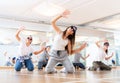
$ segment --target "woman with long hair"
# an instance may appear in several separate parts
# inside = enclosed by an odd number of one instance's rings
[[[65,17],[71,13],[67,10],[64,11],[64,12],[52,20],[51,25],[52,23],[53,28],[57,34],[54,39],[53,44],[51,49],[50,58],[46,67],[45,70],[47,73],[52,73],[56,72],[54,68],[54,67],[58,62],[62,63],[65,68],[65,72],[72,73],[74,72],[74,68],[72,63],[70,61],[68,57],[68,55],[70,55],[74,53],[80,52],[84,47],[85,49],[86,43],[85,43],[82,45],[77,49],[73,50],[73,49],[75,42],[75,36],[77,28],[76,26],[71,26],[67,27],[65,31],[61,31],[61,30],[56,24],[57,20],[63,17]]]

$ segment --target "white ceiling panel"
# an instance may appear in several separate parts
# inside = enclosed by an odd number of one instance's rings
[[[62,26],[71,25],[80,25],[93,22],[98,19],[99,19],[110,16],[116,14],[120,13],[120,0],[1,0],[0,3],[0,28],[17,28],[22,25],[27,27],[27,29],[34,30],[42,31],[46,31],[46,32],[50,30],[49,27],[51,26],[49,25],[51,20],[54,16],[46,16],[36,12],[34,9],[35,8],[43,3],[46,3],[51,4],[51,3],[64,9],[67,9],[71,11],[71,13],[68,17],[67,19],[61,19],[57,22],[59,26],[60,25],[64,25]],[[105,25],[95,23],[90,25],[98,25],[101,26],[97,28],[100,28]],[[84,25],[83,27],[79,27],[81,28],[85,28]],[[112,27],[111,27],[111,29],[116,29]],[[106,26],[108,27],[107,24]],[[89,29],[91,28],[90,26]],[[85,31],[84,29],[83,31]]]
[[[29,20],[33,20],[33,19],[37,21],[47,21],[49,24],[49,22],[52,17],[47,17],[39,14],[34,11],[33,9],[40,4],[44,2],[49,3],[51,3],[61,7],[64,9],[69,9],[71,12],[71,14],[68,19],[61,20],[62,24],[64,23],[65,24],[81,24],[85,23],[108,16],[114,14],[118,13],[120,10],[120,0],[63,0],[65,1],[61,0],[10,0],[12,1],[8,0],[2,0],[4,1],[0,1],[0,17],[9,18],[11,17],[11,19],[18,19],[16,20],[22,19]]]

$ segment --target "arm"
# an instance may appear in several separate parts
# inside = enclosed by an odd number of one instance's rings
[[[4,56],[7,56],[7,52],[4,52]]]
[[[22,28],[18,29],[15,36],[18,41],[22,40],[21,39],[19,36],[20,32],[24,30],[24,27],[20,27]]]
[[[72,50],[72,54],[75,53],[77,53],[84,49],[87,45],[87,43],[83,43],[78,49]]]
[[[83,60],[87,59],[90,55],[89,54],[85,57],[81,56],[81,57]]]
[[[103,40],[97,41],[96,44],[98,48],[102,47],[100,46],[100,42],[107,42],[109,41],[105,39]]]
[[[100,47],[100,42],[102,41],[97,41],[96,44],[99,49]]]
[[[36,55],[44,51],[46,49],[43,47],[39,50],[32,53]]]
[[[57,33],[60,33],[61,32],[60,28],[56,25],[57,20],[61,18],[62,17],[67,17],[65,16],[69,14],[69,11],[67,10],[66,9],[63,13],[53,19],[51,23],[54,29]]]
[[[50,56],[47,56],[47,57],[49,61]]]
[[[105,56],[105,60],[107,60],[111,58],[114,54],[113,52],[111,55],[112,56],[106,57]]]

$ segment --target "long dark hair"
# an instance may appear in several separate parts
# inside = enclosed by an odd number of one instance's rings
[[[108,49],[107,50],[106,48],[105,53],[108,54]]]
[[[76,26],[69,26],[69,27],[68,26],[64,32],[63,30],[63,35],[62,36],[63,38],[66,34],[67,29],[70,28],[73,29],[73,34],[68,36],[69,37],[67,37],[69,41],[70,39],[71,48],[72,50],[75,43],[75,36],[77,28]],[[66,49],[69,54],[68,48],[68,45],[66,45],[65,47],[65,51]]]

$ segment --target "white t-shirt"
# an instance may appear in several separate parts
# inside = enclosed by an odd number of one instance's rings
[[[98,47],[98,52],[96,56],[95,57],[95,61],[103,61],[101,62],[105,61],[105,58],[107,55],[101,46],[99,49]]]
[[[19,56],[29,55],[29,54],[33,52],[33,50],[31,46],[32,45],[26,46],[26,42],[25,39],[21,39],[20,45],[19,48]]]
[[[68,43],[68,39],[63,39],[62,37],[62,33],[58,34],[57,34],[54,39],[52,47],[53,50],[65,50],[65,47]]]

